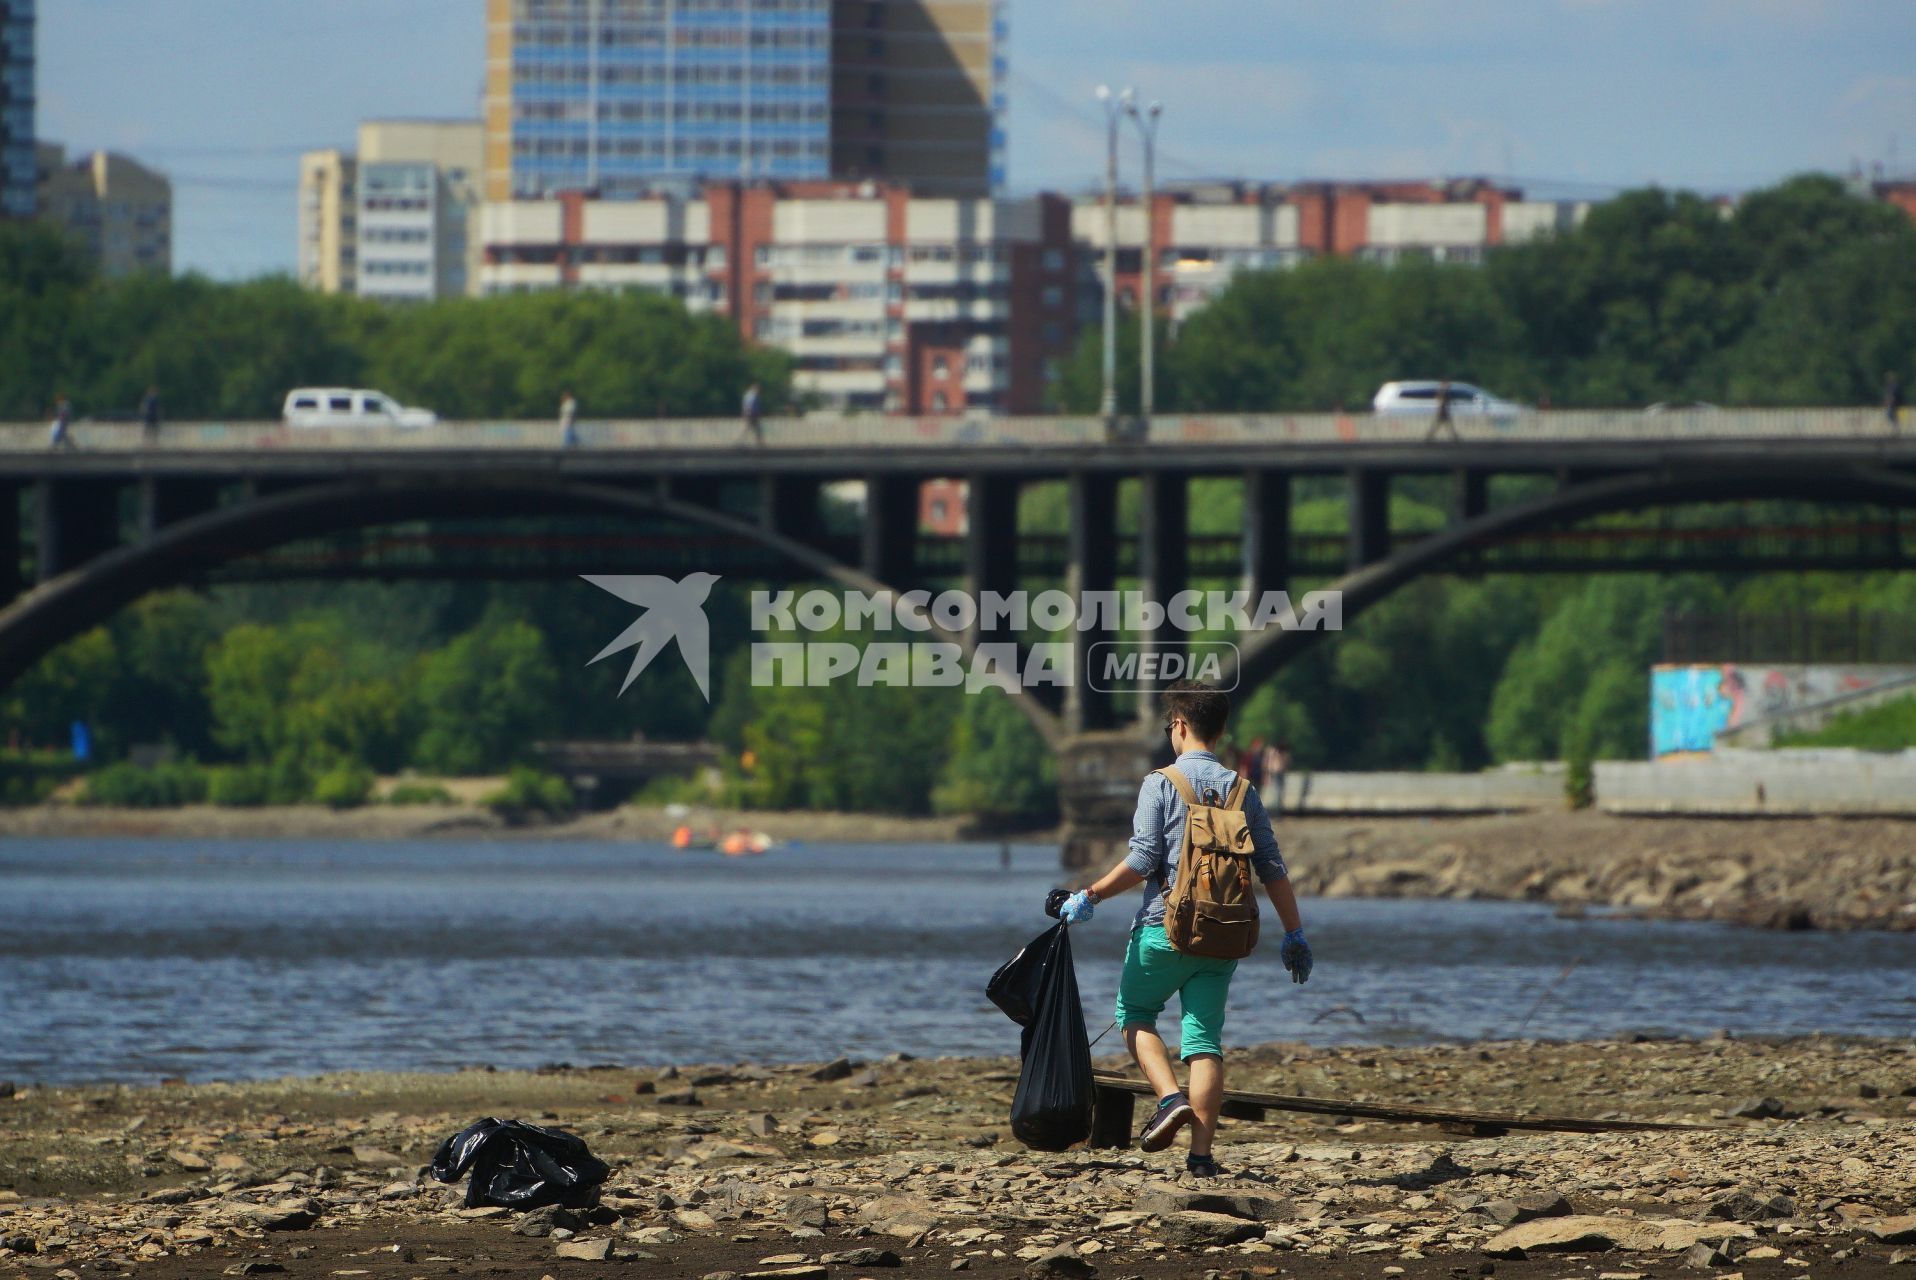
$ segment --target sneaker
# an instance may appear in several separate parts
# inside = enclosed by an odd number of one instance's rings
[[[1188,1155],[1186,1161],[1186,1171],[1189,1176],[1200,1178],[1214,1178],[1222,1176],[1223,1171],[1211,1154],[1197,1155]]]
[[[1144,1152],[1154,1152],[1162,1150],[1171,1144],[1178,1130],[1195,1120],[1195,1113],[1183,1092],[1177,1092],[1162,1099],[1153,1115],[1148,1119],[1140,1134],[1140,1146]]]

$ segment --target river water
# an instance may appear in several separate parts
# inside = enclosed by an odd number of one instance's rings
[[[1017,1031],[981,994],[993,969],[1049,924],[1039,907],[1058,874],[1054,847],[1015,846],[1007,869],[995,845],[801,846],[742,860],[636,843],[211,841],[65,839],[0,842],[0,1081],[239,1079],[334,1070],[801,1060],[854,1056],[1016,1053]],[[1338,900],[1305,903],[1318,970],[1306,987],[1292,985],[1269,944],[1239,966],[1227,1041],[1412,1043],[1506,1037],[1595,1038],[1622,1034],[1909,1033],[1916,1029],[1916,934],[1772,934],[1699,924],[1556,920],[1548,907],[1499,903]],[[1072,933],[1091,1034],[1108,1024],[1130,912],[1116,901]]]

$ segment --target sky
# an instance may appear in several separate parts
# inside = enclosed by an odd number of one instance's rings
[[[1721,193],[1747,190],[1805,170],[1842,171],[1879,163],[1900,174],[1916,166],[1916,7],[1907,0],[1009,0],[1009,181],[1014,191],[1088,189],[1102,180],[1104,133],[1094,89],[1107,81],[1163,103],[1158,162],[1161,178],[1358,179],[1488,176],[1514,182],[1537,196],[1596,198],[1648,182]],[[483,78],[483,0],[52,0],[39,5],[39,135],[77,150],[115,148],[168,172],[175,183],[175,266],[225,278],[294,270],[298,153],[321,146],[351,147],[360,119],[399,116],[477,117]],[[1125,181],[1136,180],[1136,144],[1125,143]]]

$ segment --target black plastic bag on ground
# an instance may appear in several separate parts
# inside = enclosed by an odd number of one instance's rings
[[[467,1208],[492,1205],[526,1210],[556,1203],[576,1207],[591,1203],[610,1170],[590,1152],[582,1139],[565,1131],[487,1116],[445,1140],[432,1158],[431,1173],[436,1180],[450,1184],[470,1172],[465,1201]]]
[[[1035,956],[1036,989],[1031,1018],[1021,1038],[1022,1066],[1011,1110],[1011,1131],[1018,1140],[1034,1150],[1057,1152],[1090,1138],[1095,1097],[1088,1040],[1066,926],[1060,924],[1028,945],[1020,957]]]

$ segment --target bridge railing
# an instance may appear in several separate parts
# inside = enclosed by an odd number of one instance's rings
[[[279,422],[169,422],[149,436],[138,423],[79,421],[69,430],[73,449],[108,452],[454,450],[558,450],[563,444],[556,422],[536,421],[443,422],[429,427],[289,427]],[[1889,438],[1895,434],[1880,408],[1801,408],[1728,410],[1532,412],[1506,421],[1460,415],[1454,423],[1459,439],[1472,444],[1567,442]],[[763,447],[801,449],[856,447],[912,448],[1105,446],[1110,442],[1096,417],[894,417],[862,415],[767,419],[762,425]],[[1317,414],[1168,414],[1120,424],[1118,441],[1153,445],[1332,446],[1421,444],[1431,435],[1431,418],[1321,413]],[[755,448],[737,418],[585,421],[577,425],[577,449],[706,451]],[[45,451],[52,447],[46,423],[0,423],[0,453]]]

